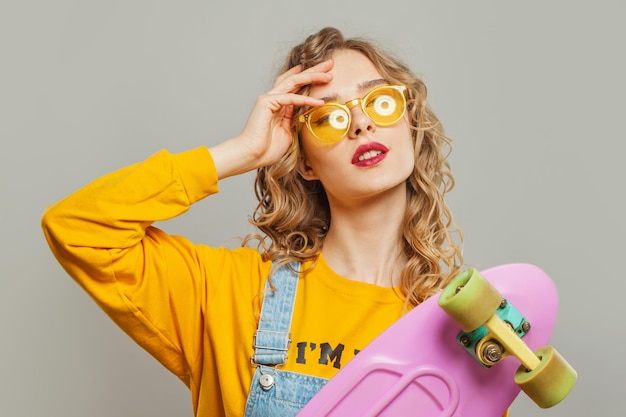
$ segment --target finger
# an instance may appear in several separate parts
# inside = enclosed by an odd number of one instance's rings
[[[291,68],[277,77],[274,83],[274,87],[281,82],[286,78],[290,76],[298,73],[302,71],[303,66],[300,64]]]
[[[291,93],[287,93],[285,94],[268,94],[263,97],[268,107],[272,112],[276,112],[288,106],[304,106],[317,107],[324,104],[323,100],[307,96]]]
[[[326,72],[333,68],[334,64],[334,60],[332,58],[321,62],[303,71],[304,72]]]
[[[334,65],[334,62],[331,58],[303,71],[301,64],[294,67],[282,74],[276,79],[273,87],[275,88],[282,84],[286,80],[290,79],[292,76],[304,74],[315,73],[326,73],[332,69]],[[298,85],[298,88],[303,85],[306,85],[306,83]]]
[[[325,72],[304,72],[295,74],[285,79],[275,86],[269,93],[272,94],[289,92],[291,93],[296,91],[305,85],[316,84],[324,84],[330,82],[332,79],[332,74]]]
[[[292,118],[294,113],[294,106],[290,105],[284,107],[284,111],[281,122],[282,126],[288,129],[290,127]]]

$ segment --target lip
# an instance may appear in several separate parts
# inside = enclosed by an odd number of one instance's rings
[[[366,167],[373,166],[381,162],[386,156],[389,150],[386,146],[377,142],[369,142],[369,143],[361,145],[357,148],[352,158],[352,164],[359,167]],[[381,153],[374,157],[360,161],[359,162],[359,157],[365,153],[370,151],[380,151]]]

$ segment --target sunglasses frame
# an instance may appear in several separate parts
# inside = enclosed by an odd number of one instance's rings
[[[402,119],[406,112],[407,106],[407,102],[408,88],[403,85],[381,85],[371,90],[363,97],[350,100],[344,103],[332,102],[328,102],[319,107],[312,108],[300,115],[298,119],[300,125],[305,124],[312,135],[320,141],[328,143],[333,143],[337,142],[346,135],[349,130],[352,123],[351,109],[358,105],[366,116],[377,126],[383,127],[392,126]],[[378,122],[371,118],[363,105],[367,102],[369,97],[382,89],[389,89],[389,88],[400,91],[403,103],[403,110],[397,119],[392,122]],[[344,110],[348,116],[348,122],[344,132],[340,135],[338,139],[330,140],[321,137],[316,134],[311,127],[310,122],[310,114],[325,106],[333,106],[338,107]]]

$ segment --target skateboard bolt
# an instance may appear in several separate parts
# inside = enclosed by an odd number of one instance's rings
[[[483,350],[483,357],[487,362],[492,364],[497,362],[501,359],[503,354],[502,349],[500,345],[494,342],[489,342]]]
[[[503,298],[501,301],[500,306],[500,308],[505,308],[507,305],[507,300]]]
[[[524,332],[528,332],[530,330],[531,326],[531,324],[530,323],[525,321],[522,325],[522,330],[523,328]]]
[[[470,342],[470,338],[467,336],[462,336],[460,339],[460,343],[464,346],[469,346]]]

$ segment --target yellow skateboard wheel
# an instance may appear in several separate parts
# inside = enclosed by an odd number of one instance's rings
[[[516,373],[515,378],[516,383],[540,408],[548,408],[557,404],[566,397],[573,387],[577,378],[577,373],[552,346],[546,346],[537,350],[535,353],[540,360],[540,364],[534,369],[530,371],[521,366]]]
[[[454,319],[465,332],[471,332],[483,325],[493,315],[500,305],[502,301],[502,296],[476,269],[471,268],[466,270],[453,279],[444,289],[439,298],[438,303],[450,317]]]

